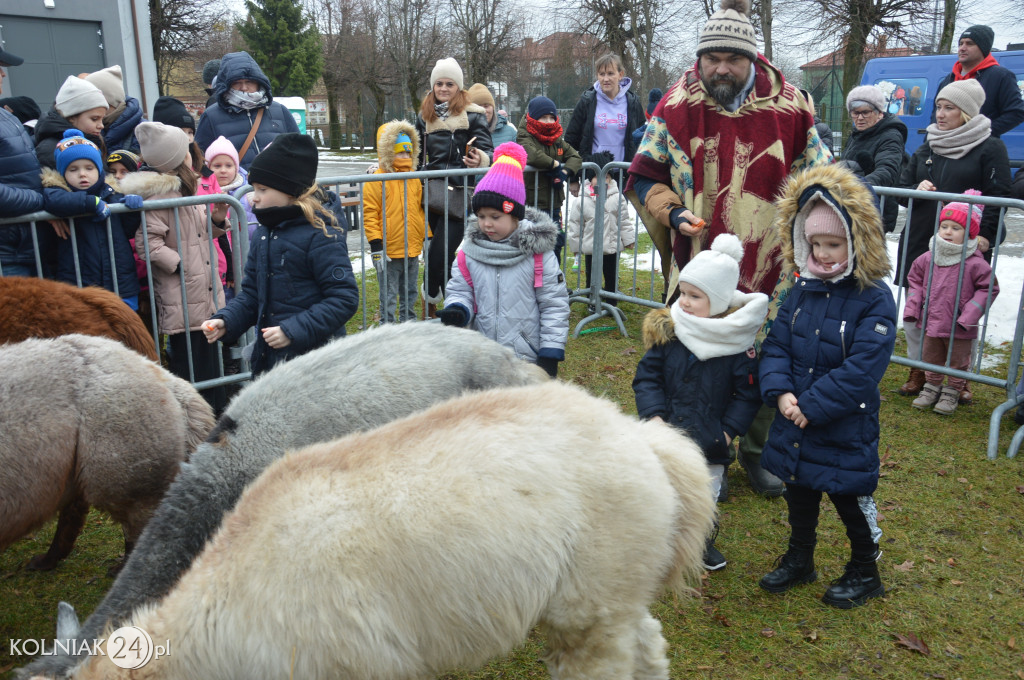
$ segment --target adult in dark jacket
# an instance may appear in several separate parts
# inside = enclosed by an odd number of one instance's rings
[[[226,54],[221,61],[214,93],[217,102],[206,109],[195,132],[195,141],[203,151],[219,136],[225,136],[240,151],[257,117],[259,111],[263,109],[263,116],[256,134],[245,155],[239,158],[241,167],[247,171],[254,158],[280,134],[300,132],[292,115],[282,104],[273,101],[270,81],[247,51]]]
[[[891,187],[900,186],[900,179],[907,157],[905,146],[908,132],[906,126],[896,115],[885,112],[885,95],[876,85],[866,85],[853,88],[847,96],[846,105],[852,119],[854,129],[842,152],[843,161],[855,161],[863,173],[863,180],[872,186]],[[883,225],[886,232],[892,232],[895,228],[898,215],[898,199],[891,197],[879,197],[882,204]]]
[[[35,131],[35,150],[40,166],[56,169],[54,150],[58,142],[62,140],[66,131],[70,129],[79,129],[86,138],[98,146],[104,159],[106,158],[106,147],[101,134],[104,127],[103,121],[108,109],[106,100],[101,91],[88,81],[74,76],[68,76],[58,92],[54,105],[38,122]]]
[[[23,125],[30,138],[34,135],[35,126],[42,112],[34,100],[26,96],[14,96],[0,99],[0,107],[12,113]],[[2,92],[2,86],[0,86],[0,92]]]
[[[417,170],[441,170],[489,167],[493,146],[485,110],[472,102],[464,86],[463,70],[454,58],[445,58],[437,61],[431,73],[431,91],[424,97],[415,126],[422,142],[417,163]],[[430,211],[427,216],[432,236],[429,246],[424,276],[427,316],[433,316],[437,304],[441,302],[456,250],[463,239],[465,220]],[[451,177],[447,184],[456,188],[451,194],[463,192],[465,177]],[[468,189],[465,196],[467,206],[473,191]],[[471,149],[467,151],[469,140],[473,140]]]
[[[19,119],[0,106],[0,177],[0,217],[14,217],[44,209],[39,163],[35,153],[33,143]],[[37,275],[32,237],[32,227],[26,223],[0,226],[0,268],[3,276],[32,276]],[[22,59],[0,49],[0,66],[4,67],[21,65]],[[0,94],[3,88],[4,69],[0,67]],[[48,224],[37,231],[50,231]]]
[[[990,120],[979,113],[985,94],[977,80],[969,79],[954,82],[942,89],[936,97],[937,121],[927,127],[926,141],[914,153],[900,180],[901,186],[924,191],[937,191],[960,194],[969,189],[979,190],[985,196],[1007,197],[1010,191],[1010,169],[1006,147],[1002,141],[991,135]],[[926,251],[937,224],[937,217],[942,205],[941,201],[915,200],[904,237],[900,239],[896,281],[902,285],[913,261]],[[978,250],[991,259],[991,245],[996,241],[1000,210],[989,208],[984,210],[978,237]],[[916,360],[921,356],[921,330],[911,323],[905,330],[909,357]],[[909,380],[898,390],[903,395],[917,394],[924,385],[924,372],[911,368]]]
[[[1024,122],[1024,105],[1015,73],[999,65],[991,53],[994,36],[994,30],[984,25],[976,25],[968,28],[960,37],[958,44],[958,58],[951,72],[938,85],[939,92],[950,83],[970,78],[975,79],[980,83],[985,93],[985,100],[980,112],[991,121],[991,135],[997,138]],[[931,122],[936,123],[936,107],[933,107]]]
[[[121,66],[115,65],[87,75],[84,79],[94,85],[103,93],[108,105],[108,110],[103,119],[104,126],[102,134],[108,154],[117,150],[125,150],[139,154],[139,144],[134,134],[135,127],[143,120],[143,110],[138,99],[126,96],[123,86]]]
[[[565,141],[579,152],[584,162],[593,162],[602,167],[610,162],[617,161],[631,162],[638,146],[631,133],[646,122],[643,105],[638,96],[630,90],[633,81],[626,76],[620,57],[614,54],[606,54],[597,60],[595,67],[598,75],[595,83],[582,94],[575,107],[565,134]],[[574,196],[578,195],[579,181],[569,184]]]

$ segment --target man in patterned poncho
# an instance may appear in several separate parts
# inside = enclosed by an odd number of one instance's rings
[[[701,32],[697,51],[698,63],[668,90],[655,110],[631,167],[627,191],[642,210],[643,221],[665,259],[671,251],[673,282],[680,268],[724,231],[738,235],[744,245],[739,288],[744,292],[762,292],[780,301],[791,281],[781,281],[780,241],[772,225],[775,214],[773,200],[785,178],[794,171],[807,166],[832,162],[831,155],[820,141],[809,106],[797,89],[785,81],[780,71],[758,53],[747,0],[722,0],[721,9],[713,14]],[[740,460],[755,490],[768,497],[782,494],[783,483],[760,467],[760,452],[775,409],[764,408],[740,445]],[[759,339],[768,331],[769,319]]]

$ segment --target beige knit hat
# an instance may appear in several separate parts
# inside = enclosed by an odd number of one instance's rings
[[[454,81],[461,91],[464,87],[464,77],[463,72],[455,58],[445,58],[437,61],[431,72],[430,81],[431,88],[440,78],[448,78]]]
[[[749,0],[721,0],[720,9],[712,14],[700,34],[696,53],[698,57],[707,52],[731,52],[756,60],[758,52],[755,33],[749,19]]]
[[[135,129],[135,133],[140,145],[140,152],[146,164],[158,171],[164,173],[173,171],[185,160],[189,147],[188,137],[182,129],[156,122],[142,122]]]
[[[120,65],[115,65],[110,67],[97,71],[88,75],[85,79],[94,85],[102,92],[109,107],[115,108],[125,101],[125,93],[122,80],[122,73]]]
[[[494,107],[495,103],[492,95],[489,89],[483,84],[479,83],[475,83],[467,90],[470,101],[482,107],[488,105]]]
[[[66,118],[97,108],[107,109],[107,102],[102,92],[93,84],[76,76],[68,76],[56,95],[55,106],[58,112]]]
[[[963,80],[951,82],[940,90],[936,96],[936,100],[943,99],[951,103],[972,118],[978,115],[985,100],[985,92],[981,84],[974,77]]]

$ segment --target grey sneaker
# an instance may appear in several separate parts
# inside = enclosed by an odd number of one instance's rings
[[[959,390],[953,387],[947,386],[943,386],[937,402],[934,407],[933,411],[942,415],[952,415],[957,408],[959,401]]]

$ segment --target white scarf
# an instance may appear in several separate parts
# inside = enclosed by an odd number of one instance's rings
[[[729,306],[738,308],[722,317],[697,317],[682,310],[677,304],[673,304],[670,309],[677,338],[701,361],[713,358],[734,355],[745,351],[753,346],[756,335],[764,322],[768,312],[768,297],[762,293],[744,293],[735,290]]]
[[[960,263],[962,257],[965,259],[973,254],[977,250],[978,242],[977,237],[973,239],[968,239],[966,253],[964,255],[963,244],[958,244],[947,241],[941,238],[937,234],[933,236],[929,246],[932,256],[933,261],[936,266],[948,266]]]

